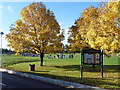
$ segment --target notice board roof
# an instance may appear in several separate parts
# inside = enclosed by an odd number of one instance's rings
[[[83,53],[100,53],[102,51],[100,50],[92,49],[91,47],[91,49],[87,49],[83,50]]]

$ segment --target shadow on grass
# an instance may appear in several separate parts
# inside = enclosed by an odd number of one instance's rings
[[[95,68],[92,68],[92,65],[84,65],[83,67],[83,71],[86,72],[100,72],[101,70],[101,66],[99,65],[95,65]],[[119,65],[104,65],[103,67],[103,71],[106,72],[118,72],[119,68],[120,69]],[[54,66],[57,68],[61,68],[66,70],[64,71],[71,71],[80,70],[80,65],[68,65],[66,66]]]
[[[47,77],[60,80],[72,82],[86,85],[94,86],[104,88],[102,87],[106,88],[110,87],[109,88],[117,87],[118,88],[119,87],[120,89],[120,86],[118,86],[118,83],[114,83],[111,81],[110,83],[108,78],[87,78],[83,77],[85,78],[76,77],[62,76],[55,75],[49,74],[40,74],[39,72],[39,74],[32,72],[27,72],[27,73],[36,75],[41,76]]]
[[[23,63],[36,62],[41,61],[39,60],[35,59],[37,60],[32,61],[34,60],[22,60],[24,61],[20,60],[16,61],[6,62],[2,63],[2,68],[7,67],[10,65],[12,65],[22,63]]]
[[[39,71],[35,70],[35,72],[51,72],[49,71]]]
[[[37,70],[35,71],[24,71],[24,73],[34,74],[35,75],[47,77],[60,80],[66,81],[73,82],[81,84],[89,85],[104,88],[102,87],[109,88],[120,88],[120,86],[117,85],[119,85],[117,81],[116,80],[119,78],[115,77],[117,78],[113,77],[115,78],[111,77],[107,78],[106,77],[102,78],[98,78],[97,77],[95,78],[91,77],[87,77],[79,78],[81,77],[76,77],[64,76],[66,75],[62,76],[57,75],[49,74],[44,73],[48,71],[41,71]],[[110,66],[106,65],[105,68],[105,70],[106,68],[108,73],[109,71],[111,69],[115,71],[116,70],[117,71],[115,67],[114,69],[112,64],[112,68],[110,64]],[[78,65],[76,66],[77,65],[72,65],[72,67],[75,66],[74,68],[75,69],[79,67],[76,67],[80,65]],[[88,66],[87,69],[89,68],[93,68],[90,66]],[[62,67],[58,67],[56,68],[60,68]],[[117,82],[114,82],[115,80]],[[69,66],[71,66],[70,64]],[[108,69],[109,67],[110,69]],[[42,73],[39,73],[40,72]]]

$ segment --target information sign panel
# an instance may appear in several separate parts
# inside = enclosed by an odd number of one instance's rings
[[[101,61],[100,62],[101,58],[100,60],[100,54],[99,50],[95,50],[94,49],[90,50],[86,51],[88,50],[84,51],[83,52],[83,64],[89,64],[100,65]]]
[[[101,50],[89,49],[85,50],[84,49],[81,53],[81,64],[80,68],[81,72],[81,79],[83,76],[83,65],[85,64],[94,66],[97,65],[101,65],[101,76],[103,79],[103,50],[101,53]]]

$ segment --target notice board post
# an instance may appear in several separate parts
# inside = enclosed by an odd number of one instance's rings
[[[85,49],[87,50],[83,50],[81,53],[81,64],[80,68],[81,74],[81,79],[83,76],[83,66],[84,64],[89,65],[94,65],[92,66],[99,65],[101,66],[101,76],[103,79],[103,52],[100,51],[102,50],[90,49]]]
[[[102,62],[101,65],[101,76],[103,79],[103,51],[101,54],[102,59],[101,62]]]
[[[83,76],[83,64],[82,66],[83,62],[83,52],[81,52],[81,63],[80,67],[81,75],[81,79]]]

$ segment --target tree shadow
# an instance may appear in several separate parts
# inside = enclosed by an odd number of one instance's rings
[[[35,62],[41,61],[37,59],[33,61],[34,60],[27,60],[29,59],[23,60],[23,61],[18,59],[18,61],[14,61],[7,63],[9,62],[4,62],[2,63],[2,67],[5,68],[9,66],[10,65],[12,65],[22,63],[29,63],[32,62],[30,63]]]
[[[106,84],[109,88],[110,86],[119,87],[120,88],[119,84],[118,83],[110,82],[107,80],[109,78],[90,78],[86,77],[80,78],[81,77],[76,77],[62,76],[55,75],[51,74],[47,74],[39,73],[40,74],[36,73],[28,72],[27,73],[36,75],[41,76],[52,78],[54,79],[66,81],[73,82],[81,84],[93,86],[98,87],[102,87],[103,88]]]
[[[51,72],[49,71],[40,71],[36,70],[33,72]]]
[[[59,68],[66,69],[66,71],[70,71],[68,70],[72,71],[76,70],[80,70],[80,65],[69,65],[65,66],[56,66],[54,67]]]
[[[100,72],[101,70],[101,66],[99,65],[95,65],[95,68],[92,67],[92,65],[83,65],[83,71],[86,72]],[[119,65],[104,65],[103,68],[103,72],[118,72],[119,68],[120,69]],[[76,71],[80,70],[80,65],[68,65],[66,66],[54,66],[57,68],[61,68],[66,70],[64,71]]]

